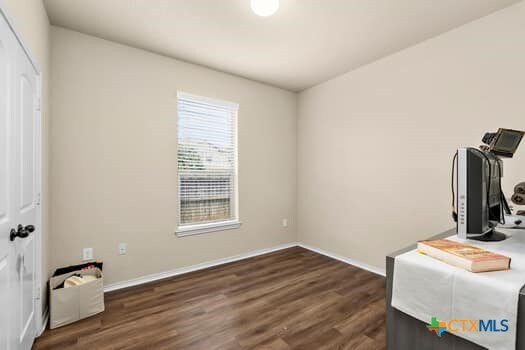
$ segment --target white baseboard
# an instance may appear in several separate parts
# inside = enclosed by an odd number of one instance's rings
[[[298,242],[293,242],[285,244],[277,246],[241,254],[194,265],[154,274],[149,275],[125,281],[109,284],[104,287],[104,292],[108,292],[139,285],[187,273],[192,272],[241,260],[277,251],[293,247],[298,246]]]
[[[386,276],[385,270],[365,263],[361,262],[345,257],[329,252],[323,250],[303,243],[298,243],[298,246],[326,256],[354,266],[368,271],[382,276]]]
[[[49,307],[46,307],[45,311],[43,312],[42,319],[42,324],[41,328],[38,333],[37,336],[38,338],[44,332],[47,327],[50,315],[49,311]]]
[[[385,270],[345,257],[337,255],[309,245],[298,242],[293,242],[277,246],[241,254],[194,265],[154,274],[148,275],[125,281],[109,284],[104,287],[104,292],[108,292],[139,285],[200,270],[233,262],[293,247],[298,246],[312,251],[371,272],[382,276],[386,276]]]

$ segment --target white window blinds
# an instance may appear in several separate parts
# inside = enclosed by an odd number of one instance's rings
[[[178,93],[178,161],[179,205],[180,211],[179,222],[180,226],[228,221],[237,219],[236,215],[236,125],[238,106],[237,104],[200,97],[183,93]]]

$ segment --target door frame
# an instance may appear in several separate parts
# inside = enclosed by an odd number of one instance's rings
[[[4,0],[0,0],[0,16],[5,20],[35,71],[37,84],[37,108],[36,112],[37,120],[37,128],[36,135],[38,151],[38,162],[36,165],[36,180],[37,200],[36,219],[35,226],[39,229],[34,237],[36,246],[35,249],[35,296],[34,300],[36,313],[35,326],[35,333],[38,337],[42,333],[47,323],[49,309],[46,306],[46,318],[43,314],[42,295],[47,292],[42,290],[42,269],[43,265],[42,256],[42,238],[43,234],[42,219],[43,196],[42,195],[42,132],[42,76],[40,68],[34,59],[28,47],[24,43],[21,36],[16,30],[14,26],[14,22],[9,16]]]

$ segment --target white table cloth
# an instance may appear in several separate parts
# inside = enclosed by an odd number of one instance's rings
[[[455,267],[425,255],[418,253],[416,249],[395,257],[393,283],[392,307],[429,324],[434,316],[440,321],[461,320],[495,320],[498,329],[502,329],[500,321],[504,319],[508,320],[508,332],[478,332],[470,331],[453,333],[489,349],[500,350],[515,349],[518,305],[520,289],[525,285],[525,231],[502,231],[511,235],[507,240],[500,242],[482,242],[461,240],[455,235],[447,239],[472,245],[504,255],[511,258],[511,269],[506,271],[474,273]],[[461,325],[455,322],[454,326]]]

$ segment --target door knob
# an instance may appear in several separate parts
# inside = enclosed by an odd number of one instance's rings
[[[23,225],[18,225],[17,230],[13,229],[11,229],[10,234],[10,241],[14,241],[17,237],[22,238],[24,238],[28,237],[30,233],[34,232],[35,228],[33,225],[21,226]]]

